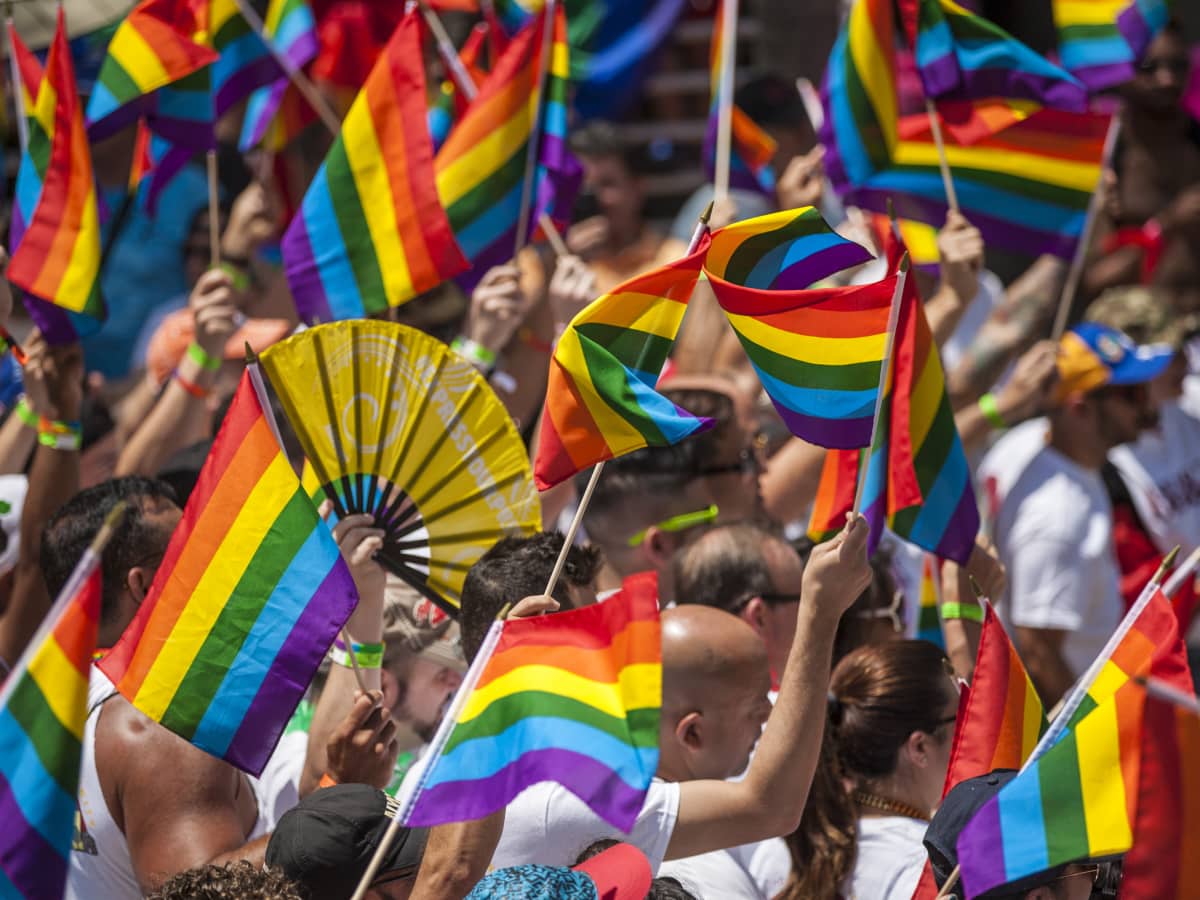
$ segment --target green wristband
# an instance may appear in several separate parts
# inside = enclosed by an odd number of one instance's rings
[[[942,604],[939,608],[939,613],[943,621],[958,620],[966,620],[982,624],[984,620],[984,609],[977,603],[951,601]]]
[[[978,406],[985,419],[997,430],[1006,430],[1008,425],[999,411],[995,395],[991,393],[985,393],[978,400]]]
[[[197,343],[193,342],[187,347],[186,354],[189,358],[203,369],[210,371],[218,371],[223,363],[220,357],[213,356],[208,353]]]
[[[31,409],[25,396],[21,396],[18,401],[14,411],[18,418],[23,424],[36,430],[39,428],[39,416]]]
[[[478,369],[487,372],[496,366],[496,353],[476,341],[462,337],[458,337],[451,343],[451,349]]]

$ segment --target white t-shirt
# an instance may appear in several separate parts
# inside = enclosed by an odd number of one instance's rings
[[[628,836],[598,817],[588,806],[563,787],[554,783],[543,783],[527,788],[506,807],[504,828],[492,860],[492,867],[497,869],[522,864],[537,864],[549,866],[569,866],[574,864],[582,852],[599,839],[614,839],[629,843],[639,848],[647,857],[653,871],[657,872],[663,861],[677,819],[680,793],[680,785],[655,779],[650,786],[642,809]]]
[[[664,862],[658,872],[658,876],[668,876],[676,879],[699,900],[743,900],[770,900],[783,890],[791,871],[791,858],[783,839],[775,838],[769,840],[685,858]]]
[[[1048,445],[1042,445],[1013,480],[1013,452],[1007,435],[994,446],[979,469],[986,489],[994,491],[999,510],[994,522],[994,539],[1008,574],[1007,602],[1000,606],[1001,617],[1018,626],[1066,631],[1062,657],[1075,675],[1081,675],[1103,647],[1124,614],[1113,544],[1111,505],[1099,473],[1081,467]],[[1014,433],[1018,449],[1026,447],[1028,434],[1019,434]]]
[[[1138,513],[1158,548],[1164,553],[1177,545],[1181,546],[1183,557],[1200,543],[1200,377],[1190,376],[1185,380],[1183,397],[1162,406],[1159,428],[1143,433],[1137,442],[1116,448],[1108,454],[1128,488]]]
[[[927,857],[927,852],[922,843],[928,824],[924,821],[901,816],[863,817],[858,820],[856,863],[845,892],[848,900],[911,900]]]

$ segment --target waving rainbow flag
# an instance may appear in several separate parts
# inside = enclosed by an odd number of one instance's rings
[[[68,584],[78,584],[77,591],[64,591],[46,618],[48,630],[36,636],[0,688],[0,822],[0,882],[6,897],[61,898],[65,887],[75,821],[82,738],[87,712],[88,678],[97,635],[102,589],[99,555],[89,551]]]
[[[709,244],[706,238],[691,255],[626,282],[589,304],[574,318],[559,341],[552,358],[534,470],[535,484],[544,491],[594,464],[649,446],[669,446],[712,425],[710,420],[698,418],[681,409],[655,390],[659,374],[671,351]]]
[[[254,383],[257,372],[246,371],[152,585],[136,616],[99,666],[122,694],[142,713],[204,750],[255,775],[260,773],[323,657],[358,600],[353,580],[330,532],[292,469]]]
[[[1092,90],[1098,91],[1129,81],[1134,75],[1133,65],[1143,54],[1156,34],[1164,27],[1170,16],[1170,4],[1161,0],[1052,0],[1053,16],[1058,35],[1059,52],[1063,65]]]
[[[26,302],[31,315],[39,325],[46,323],[48,340],[57,343],[76,337],[67,320],[104,318],[104,309],[99,290],[100,242],[98,207],[89,146],[79,103],[63,13],[60,8],[57,29],[30,122],[29,146],[22,162],[24,177],[18,176],[18,206],[32,211],[19,213],[24,228],[8,268],[7,278],[31,297],[47,303]],[[36,184],[37,194],[30,208],[28,204]],[[57,312],[46,304],[62,309]]]
[[[128,15],[114,33],[89,101],[87,110],[88,132],[92,140],[100,140],[117,132],[140,116],[154,111],[151,96],[157,90],[187,76],[216,61],[218,54],[195,39],[201,31],[190,0],[143,0]]]
[[[288,130],[289,117],[282,111],[287,95],[295,95],[291,106],[303,108],[311,119],[315,114],[308,107],[286,76],[279,76],[255,90],[250,96],[247,104],[239,146],[244,152],[266,140],[269,149],[278,150],[299,131]],[[319,49],[315,19],[307,0],[270,0],[264,20],[264,35],[274,44],[276,51],[284,56],[296,69],[301,69],[315,57]],[[271,131],[281,127],[289,133],[285,136],[268,137]]]
[[[926,115],[899,117],[895,76],[895,18],[891,0],[857,0],[829,58],[823,94],[826,117],[820,136],[826,148],[825,168],[836,191],[849,203],[878,212],[886,212],[889,197],[900,216],[940,227],[948,213],[935,145]],[[948,135],[945,148],[963,214],[980,230],[989,246],[1028,256],[1051,253],[1067,259],[1072,258],[1087,216],[1087,207],[1099,181],[1105,140],[1111,120],[1109,116],[1044,108],[998,133],[969,144]]]
[[[777,148],[776,141],[735,104],[731,113],[731,138],[729,184],[730,188],[758,191],[772,198],[775,196],[775,174],[770,165]],[[712,181],[715,175],[716,148],[718,135],[719,100],[723,46],[725,40],[722,9],[723,3],[719,0],[714,11],[713,33],[710,50],[710,107],[702,153],[706,179]]]
[[[400,820],[409,825],[433,825],[480,818],[502,808],[528,786],[551,780],[570,790],[604,820],[625,832],[632,828],[657,767],[662,684],[661,641],[657,603],[653,594],[622,591],[600,603],[548,616],[495,622],[459,690],[465,702],[456,704],[432,743],[430,759],[416,794],[401,798]]]
[[[414,10],[403,18],[345,118],[340,133],[283,238],[284,266],[302,321],[358,318],[403,303],[467,268],[434,186],[432,146],[426,124],[425,80],[421,61],[418,13]]]
[[[514,255],[528,153],[539,153],[525,226],[530,236],[536,235],[538,214],[544,212],[561,225],[569,221],[571,208],[581,177],[581,168],[565,145],[569,64],[565,16],[560,5],[555,5],[549,68],[542,93],[538,90],[545,23],[541,17],[531,19],[506,49],[475,98],[436,156],[437,191],[463,253],[472,266],[471,285],[491,267],[508,261]],[[540,135],[535,134],[539,105],[544,97]]]

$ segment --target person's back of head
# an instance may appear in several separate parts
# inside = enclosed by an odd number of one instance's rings
[[[184,871],[172,877],[157,890],[148,895],[148,900],[308,900],[310,896],[276,869],[256,867],[246,860],[222,865],[209,865]]]
[[[491,625],[506,605],[515,604],[524,597],[543,594],[563,544],[563,534],[556,532],[539,532],[529,537],[506,537],[482,555],[467,573],[460,600],[460,621],[463,649],[468,662],[473,660]],[[575,607],[572,588],[584,592],[591,587],[601,560],[595,549],[573,546],[569,549],[562,574],[552,595],[564,610]]]
[[[111,639],[123,629],[132,610],[124,598],[133,593],[133,607],[144,597],[180,515],[173,490],[163,482],[139,476],[128,476],[109,480],[79,492],[51,517],[43,532],[39,561],[51,597],[58,594],[111,511],[120,502],[126,503],[126,512],[104,550],[101,565],[103,583],[99,640]]]
[[[765,551],[767,543],[780,540],[757,526],[739,523],[721,526],[712,529],[676,556],[673,568],[678,603],[711,606],[737,615],[751,598],[772,593],[771,576]]]
[[[911,809],[914,816],[926,817],[938,801],[948,762],[958,698],[941,650],[929,642],[904,640],[864,646],[849,653],[833,670],[828,697],[828,719],[818,768],[799,829],[787,838],[797,876],[790,890],[789,897],[832,898],[853,870],[856,860],[855,827],[861,811]],[[905,796],[880,796],[885,790]]]

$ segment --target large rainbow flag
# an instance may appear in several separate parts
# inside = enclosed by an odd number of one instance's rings
[[[290,62],[297,70],[301,69],[315,57],[319,49],[315,19],[307,0],[270,0],[264,19],[264,35],[274,46],[275,50]],[[286,128],[290,120],[286,116],[280,118],[286,95],[298,93],[287,76],[280,76],[256,89],[248,99],[239,145],[243,152],[266,140],[270,150],[280,150],[288,138],[296,135],[272,136],[270,132],[281,127]],[[307,104],[297,95],[293,107],[297,103],[307,111]],[[308,110],[309,117],[316,114]]]
[[[142,115],[154,113],[153,92],[198,71],[217,60],[217,53],[196,38],[203,38],[202,25],[190,0],[143,0],[127,16],[114,33],[88,103],[87,114],[89,136],[95,141],[116,133]]]
[[[926,318],[915,278],[909,277],[905,281],[885,385],[865,474],[861,508],[871,527],[869,552],[877,546],[885,525],[899,536],[936,555],[965,565],[974,547],[980,523],[970,471],[947,392],[939,353]],[[889,265],[894,269],[906,253],[900,241],[893,235],[887,245]]]
[[[735,104],[731,112],[731,137],[729,183],[730,188],[758,191],[774,199],[775,191],[775,174],[770,165],[777,148],[776,141]],[[714,180],[718,131],[721,67],[725,37],[724,33],[723,2],[719,0],[714,11],[714,22],[710,53],[710,109],[702,153],[706,179],[710,181]],[[736,60],[736,36],[734,36],[734,56]]]
[[[99,620],[102,586],[98,555],[88,553],[72,578],[78,589],[72,592],[65,591],[47,616],[43,632],[39,632],[0,688],[0,822],[0,893],[5,897],[60,898],[64,891],[74,828],[82,741],[87,711],[88,680]]]
[[[820,134],[827,151],[823,162],[835,190],[853,205],[884,213],[893,198],[897,215],[940,227],[948,210],[938,162],[938,154],[926,114],[900,117],[896,90],[895,17],[891,0],[856,0],[834,45],[822,92],[826,115]],[[981,231],[988,246],[1027,256],[1049,253],[1071,259],[1086,219],[1088,205],[1100,178],[1102,157],[1110,116],[1044,108],[996,134],[968,144],[947,132],[945,148],[962,212]]]
[[[1063,738],[992,797],[961,830],[957,847],[963,885],[969,897],[1069,862],[1123,853],[1131,847],[1138,789],[1145,692],[1141,685],[1131,680],[1064,734]]]
[[[589,304],[570,322],[553,353],[534,469],[535,483],[544,491],[592,465],[647,446],[668,446],[710,426],[711,420],[696,418],[654,390],[660,373],[670,353],[709,245],[706,237],[691,255],[624,283]]]
[[[536,236],[539,213],[546,213],[561,227],[569,221],[571,208],[581,177],[581,167],[566,147],[566,130],[569,63],[565,15],[560,4],[554,6],[549,68],[540,91],[542,46],[546,23],[542,17],[532,18],[506,49],[436,156],[437,190],[461,250],[473,267],[467,283],[471,286],[492,266],[506,262],[514,256],[529,152],[538,154],[525,224],[528,237]]]
[[[704,272],[721,306],[780,415],[793,434],[826,447],[857,448],[869,444],[895,276],[864,286],[800,290],[808,285],[872,258],[866,250],[831,231],[813,207],[768,214],[715,231]]]
[[[246,371],[147,596],[130,625],[99,666],[136,709],[202,749],[255,775],[260,773],[321,660],[358,600],[352,577],[326,524],[322,521],[281,448],[273,421],[255,384],[257,371]]]
[[[467,266],[435,191],[432,146],[426,123],[425,79],[422,66],[418,13],[414,10],[403,18],[346,116],[341,131],[283,238],[284,266],[302,321],[358,318],[403,303],[464,270]]]
[[[60,8],[56,33],[48,56],[44,77],[28,122],[30,140],[22,159],[13,227],[16,244],[7,272],[8,279],[27,294],[27,309],[51,342],[60,343],[76,338],[76,322],[89,331],[105,316],[99,289],[100,241],[98,203],[88,142],[79,101],[63,13]]]
[[[1133,66],[1169,19],[1171,4],[1162,0],[1052,0],[1053,15],[1058,37],[1058,48],[1062,64],[1092,90],[1097,91],[1126,82],[1134,76]]]
[[[572,792],[604,820],[627,833],[633,826],[657,767],[662,684],[661,643],[657,601],[651,593],[623,591],[597,604],[552,615],[498,622],[491,629],[460,690],[465,702],[457,703],[432,743],[430,760],[414,795],[401,799],[401,820],[410,825],[432,825],[480,818],[502,808],[528,786],[547,781],[557,782]]]

